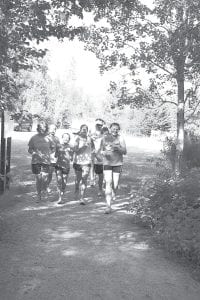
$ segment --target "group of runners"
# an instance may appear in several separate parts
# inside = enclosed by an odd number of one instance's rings
[[[103,197],[105,193],[106,205],[105,213],[111,213],[111,208],[112,200],[115,200],[117,190],[123,163],[123,156],[127,153],[125,141],[120,134],[120,125],[117,123],[112,123],[109,128],[105,126],[105,121],[99,118],[95,122],[95,128],[94,132],[90,132],[86,124],[81,125],[79,131],[73,134],[73,141],[71,141],[71,135],[65,131],[60,139],[56,135],[56,126],[52,124],[48,126],[46,122],[42,121],[38,123],[37,132],[30,140],[28,144],[28,151],[32,156],[32,171],[36,178],[37,202],[41,201],[43,196],[46,196],[50,191],[50,185],[54,171],[56,174],[58,194],[59,192],[58,204],[65,204],[64,196],[67,186],[68,177],[70,172],[71,161],[75,172],[75,199],[82,205],[86,204],[85,198],[85,194],[87,186],[88,177],[90,177],[92,187],[95,183],[95,174],[98,178],[98,197]]]

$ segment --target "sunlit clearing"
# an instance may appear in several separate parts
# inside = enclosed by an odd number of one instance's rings
[[[114,263],[117,259],[115,255],[115,252],[106,252],[105,254],[101,253],[103,254],[98,254],[95,256],[95,260],[99,262],[99,263],[106,264],[106,265]]]
[[[22,210],[25,211],[38,210],[42,210],[47,209],[50,207],[48,206],[40,206],[34,207],[28,206],[30,207],[26,207]]]
[[[149,249],[149,246],[144,242],[139,242],[141,243],[137,243],[133,245],[133,248],[139,250],[145,250]]]
[[[56,239],[63,240],[65,240],[79,237],[83,234],[79,232],[71,232],[67,231],[63,233],[60,233],[50,232],[51,236]]]
[[[70,186],[76,184],[73,182],[69,182],[71,183],[67,183],[67,186]],[[70,172],[70,177],[72,175]]]
[[[28,180],[30,181],[23,181],[23,186],[30,185],[34,184],[35,182],[32,180]]]
[[[69,250],[66,250],[62,251],[62,254],[65,256],[74,256],[79,253],[78,252],[77,250],[71,250],[73,249]]]
[[[144,151],[154,151],[158,152],[162,149],[163,143],[155,138],[143,137],[131,137],[127,135],[126,134],[125,138],[127,146],[128,147],[132,147],[138,149],[136,150],[140,149]]]

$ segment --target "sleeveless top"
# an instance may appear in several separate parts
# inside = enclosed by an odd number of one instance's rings
[[[121,146],[126,148],[125,142],[123,138],[119,135],[116,137],[114,137],[110,134],[102,138],[101,149],[102,151],[106,151],[105,152],[103,155],[103,165],[116,166],[121,166],[123,163],[123,154],[120,152],[114,149],[114,146]]]
[[[84,138],[79,135],[76,139],[75,141],[74,148],[74,163],[82,165],[92,164],[92,158],[94,150],[94,144],[91,138],[92,137],[84,137]]]

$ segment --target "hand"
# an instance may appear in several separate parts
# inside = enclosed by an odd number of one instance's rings
[[[121,150],[121,146],[119,144],[115,144],[114,146],[113,144],[113,150],[116,151],[120,151]]]

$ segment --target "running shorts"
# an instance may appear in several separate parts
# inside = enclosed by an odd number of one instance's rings
[[[41,172],[48,173],[49,173],[50,167],[50,165],[37,163],[36,164],[32,164],[32,173],[36,175],[40,174]]]
[[[104,165],[103,169],[106,170],[110,170],[114,173],[121,173],[122,171],[122,166],[121,165],[119,166],[114,166]]]
[[[98,174],[103,174],[103,165],[99,164],[94,164],[94,170],[95,174],[100,175]]]

